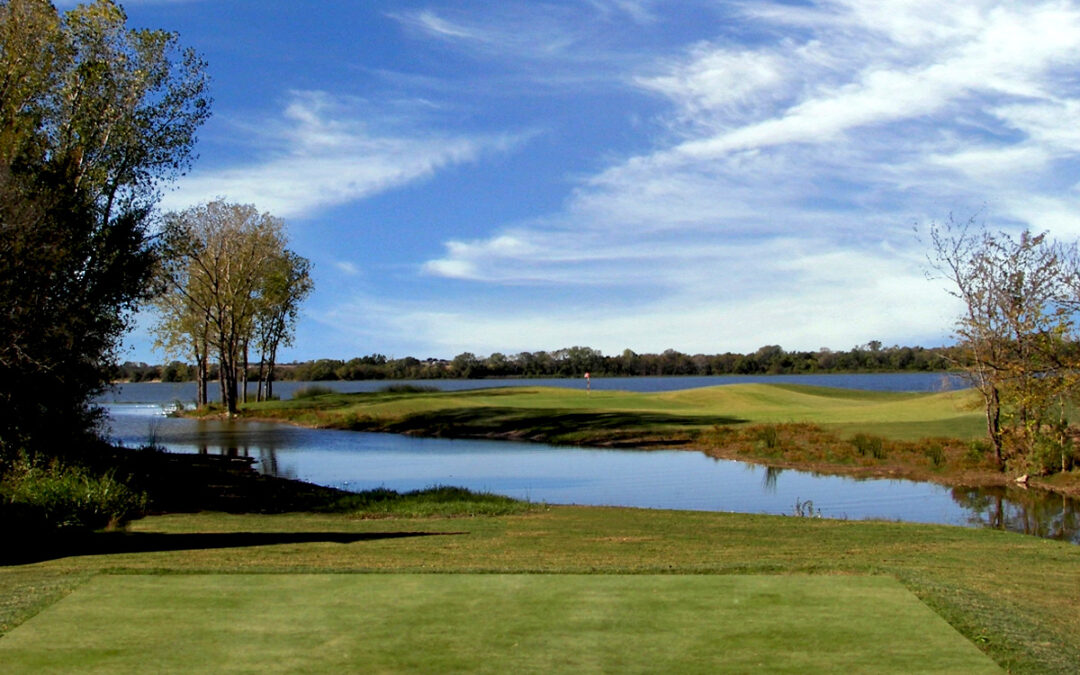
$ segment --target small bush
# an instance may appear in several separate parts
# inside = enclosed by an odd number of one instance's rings
[[[293,400],[314,398],[315,397],[324,395],[337,393],[335,390],[329,387],[321,385],[311,385],[313,386],[304,387],[297,389],[292,396]]]
[[[992,449],[987,441],[977,439],[970,441],[965,456],[965,460],[971,464],[981,464]]]
[[[869,456],[875,459],[885,459],[887,456],[887,452],[884,447],[883,440],[879,437],[871,436],[867,434],[860,433],[855,435],[851,442],[860,456]]]
[[[7,522],[27,531],[80,529],[93,530],[119,524],[144,514],[148,497],[143,493],[137,493],[115,478],[112,473],[96,474],[82,467],[63,465],[56,461],[46,464],[36,464],[28,460],[20,460],[6,470],[0,485],[0,493],[5,512],[15,520]]]
[[[944,465],[946,457],[943,447],[938,443],[932,443],[923,450],[924,454],[930,461],[934,467],[940,467]]]
[[[775,425],[766,425],[761,427],[757,431],[757,436],[760,444],[767,449],[776,449],[779,445],[779,431]]]

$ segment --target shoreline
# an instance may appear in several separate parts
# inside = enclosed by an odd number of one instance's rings
[[[1080,477],[1065,485],[1055,484],[1040,476],[1032,476],[1023,484],[1003,472],[975,469],[958,469],[946,475],[899,464],[883,464],[864,466],[814,461],[803,461],[771,456],[748,454],[731,447],[716,446],[695,442],[694,434],[671,435],[655,434],[601,434],[570,443],[547,438],[541,433],[530,433],[527,429],[499,432],[494,431],[454,433],[452,429],[410,429],[402,432],[382,427],[387,425],[368,425],[348,427],[332,423],[318,424],[280,416],[254,414],[242,411],[235,418],[256,422],[274,422],[312,429],[330,429],[434,438],[525,442],[561,446],[571,445],[591,449],[615,449],[648,451],[659,450],[676,450],[701,453],[712,458],[817,474],[866,479],[890,479],[932,483],[951,488],[1000,488],[1051,493],[1080,500]],[[213,416],[227,418],[223,413]]]

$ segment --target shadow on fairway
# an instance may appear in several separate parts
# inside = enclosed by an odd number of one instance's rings
[[[399,433],[420,433],[427,435],[454,437],[516,438],[537,441],[558,442],[563,436],[592,432],[604,432],[607,439],[613,432],[644,433],[668,431],[685,427],[705,427],[737,424],[747,421],[739,417],[718,415],[682,415],[652,412],[622,411],[583,412],[570,409],[540,409],[486,406],[416,413],[380,426],[383,430]]]
[[[331,543],[346,544],[387,539],[434,536],[451,536],[467,534],[466,532],[401,532],[346,533],[338,532],[278,532],[258,533],[252,532],[179,534],[106,532],[85,534],[13,546],[0,554],[0,566],[27,564],[76,556],[216,549],[274,545],[280,544]]]

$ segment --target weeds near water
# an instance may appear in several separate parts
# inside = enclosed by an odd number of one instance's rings
[[[989,443],[983,440],[978,439],[970,441],[965,456],[965,460],[971,464],[978,464],[982,463],[990,451]]]
[[[807,518],[822,518],[823,516],[821,510],[815,508],[812,500],[801,501],[797,498],[795,502],[793,515],[796,517]]]
[[[944,465],[945,461],[945,452],[941,445],[937,443],[933,443],[924,449],[925,456],[929,459],[934,467],[940,467]]]
[[[773,450],[779,447],[780,443],[780,433],[778,429],[775,425],[766,425],[757,429],[756,434],[760,445],[769,450]]]
[[[855,447],[859,455],[864,457],[869,456],[877,460],[885,459],[888,455],[887,451],[884,446],[882,438],[861,433],[854,435],[851,442]]]

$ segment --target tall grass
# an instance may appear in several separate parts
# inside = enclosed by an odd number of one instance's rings
[[[869,456],[875,459],[884,459],[889,455],[884,447],[882,438],[862,433],[858,433],[852,438],[851,442],[860,456],[864,457]]]
[[[449,517],[511,515],[544,509],[544,505],[514,499],[506,496],[485,492],[474,492],[464,488],[447,486],[434,486],[424,489],[402,493],[386,488],[377,488],[344,497],[321,510],[330,512],[345,513],[367,518],[406,517]]]

